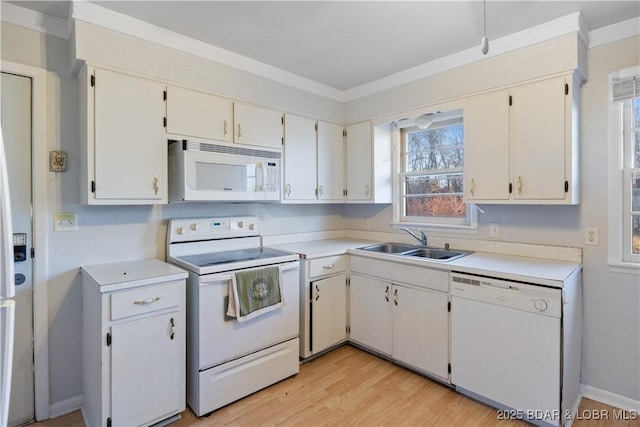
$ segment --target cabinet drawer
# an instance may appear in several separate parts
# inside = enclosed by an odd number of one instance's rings
[[[446,271],[395,262],[379,260],[356,256],[351,256],[351,272],[357,273],[385,280],[395,284],[407,284],[435,290],[447,293],[449,285],[448,280],[449,273]]]
[[[111,320],[115,320],[127,317],[161,310],[178,306],[183,298],[185,290],[184,281],[176,281],[161,285],[152,286],[126,291],[115,293],[110,296],[111,314]]]
[[[315,259],[309,260],[309,277],[316,277],[335,273],[342,272],[346,270],[346,255],[337,255],[339,256],[326,257]]]

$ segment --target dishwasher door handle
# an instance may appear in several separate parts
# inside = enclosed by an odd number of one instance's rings
[[[491,290],[507,291],[508,292],[518,293],[519,292],[519,288],[514,286],[498,284],[494,283],[486,282],[482,282],[480,285],[481,288],[485,288]]]

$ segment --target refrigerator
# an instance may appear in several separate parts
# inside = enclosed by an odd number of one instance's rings
[[[0,127],[0,426],[6,426],[8,421],[9,404],[11,385],[14,337],[15,302],[13,299],[15,295],[13,241],[9,187],[4,144],[2,136],[2,130]]]

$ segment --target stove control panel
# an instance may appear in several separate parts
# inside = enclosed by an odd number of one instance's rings
[[[171,219],[169,223],[168,236],[168,242],[182,242],[204,240],[210,240],[228,238],[260,236],[259,218],[255,217],[227,217],[225,218],[213,217],[211,218],[195,218]]]

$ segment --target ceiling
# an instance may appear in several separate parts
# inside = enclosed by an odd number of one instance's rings
[[[336,89],[344,91],[459,52],[479,46],[483,33],[483,1],[450,0],[446,1],[93,1],[101,6],[272,66]],[[491,41],[581,10],[589,31],[640,16],[640,0],[612,1],[559,1],[505,1],[489,0],[486,4],[487,36]],[[63,19],[67,18],[70,1],[8,1],[20,6]]]

